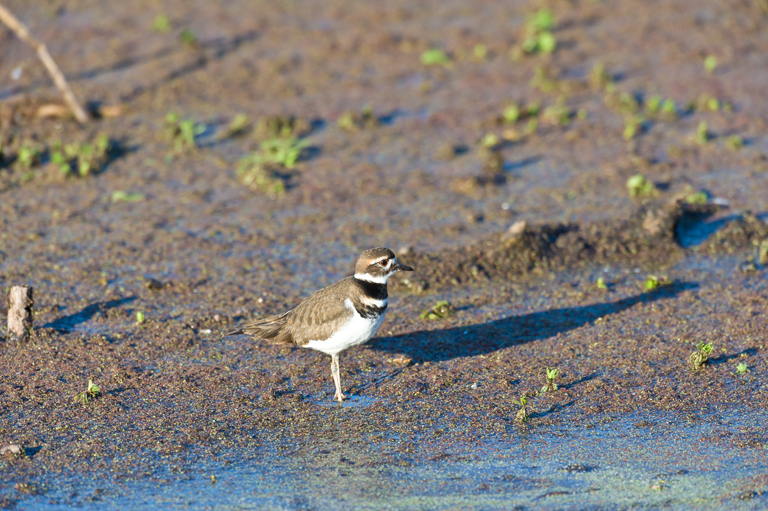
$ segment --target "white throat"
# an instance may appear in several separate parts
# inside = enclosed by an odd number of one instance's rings
[[[391,272],[386,275],[382,276],[372,276],[367,273],[355,273],[354,276],[356,279],[372,283],[382,284],[386,284],[389,277],[395,273]]]

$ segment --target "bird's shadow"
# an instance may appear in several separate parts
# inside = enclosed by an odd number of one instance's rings
[[[97,302],[87,306],[80,311],[57,319],[43,326],[45,327],[64,332],[68,332],[73,330],[77,326],[88,321],[97,314],[133,301],[137,298],[132,296],[104,302]]]
[[[395,336],[378,338],[370,345],[374,349],[387,352],[405,354],[416,362],[437,362],[450,360],[455,358],[488,354],[506,348],[556,336],[595,321],[599,318],[620,312],[640,303],[647,303],[672,297],[685,290],[694,289],[699,286],[695,283],[677,282],[671,285],[616,301],[583,306],[555,309],[504,318],[484,323],[450,328],[441,330],[421,331]]]

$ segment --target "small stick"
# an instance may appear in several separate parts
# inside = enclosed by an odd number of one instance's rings
[[[0,3],[0,20],[7,26],[22,40],[34,49],[50,74],[56,86],[61,92],[66,102],[69,106],[77,120],[81,123],[86,123],[89,119],[88,115],[78,102],[75,96],[57,65],[50,55],[45,44],[39,41],[32,36],[27,27],[6,8]]]
[[[8,294],[8,319],[7,323],[9,340],[25,342],[29,339],[33,328],[33,288],[30,286],[12,286]]]

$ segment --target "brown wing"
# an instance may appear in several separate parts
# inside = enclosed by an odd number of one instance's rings
[[[244,326],[241,331],[256,338],[270,340],[276,343],[294,343],[298,345],[303,345],[312,340],[324,340],[331,336],[333,332],[339,328],[350,319],[353,312],[345,307],[349,282],[344,282],[353,277],[348,277],[338,282],[320,290],[307,297],[292,309],[281,314],[262,319]]]

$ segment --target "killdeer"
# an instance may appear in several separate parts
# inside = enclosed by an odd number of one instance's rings
[[[378,247],[364,251],[357,261],[354,274],[315,292],[288,311],[246,325],[242,328],[226,335],[248,334],[257,339],[271,340],[276,343],[289,343],[323,352],[331,356],[331,373],[336,387],[335,398],[341,402],[347,397],[342,393],[339,370],[339,353],[351,347],[365,343],[375,335],[383,322],[388,304],[387,281],[397,271],[414,271],[413,268],[398,263],[395,255],[390,249]]]

